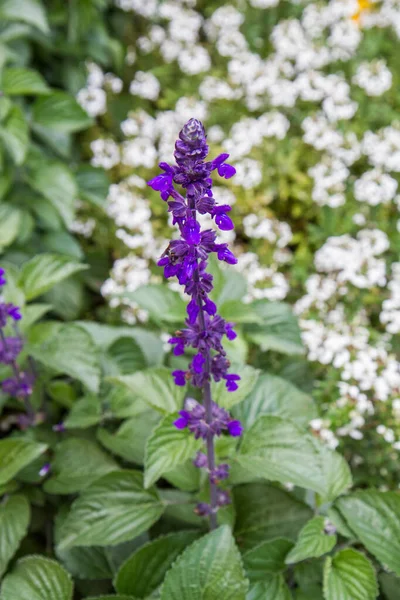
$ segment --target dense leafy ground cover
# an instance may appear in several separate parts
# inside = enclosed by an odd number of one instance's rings
[[[17,363],[26,398],[6,384],[0,397],[0,524],[1,600],[133,599],[138,598],[256,600],[342,600],[397,599],[400,587],[400,498],[398,494],[400,434],[400,378],[397,335],[400,329],[400,283],[397,188],[400,169],[399,64],[400,8],[395,0],[308,2],[269,0],[232,1],[90,0],[70,1],[0,0],[1,95],[0,100],[0,266],[6,270],[2,301],[21,308],[21,316],[8,306],[4,334],[11,337],[14,314],[24,346]],[[197,502],[208,502],[208,478],[191,463],[201,443],[173,425],[188,390],[174,385],[170,371],[186,369],[188,359],[172,354],[167,339],[184,323],[187,300],[174,280],[165,281],[156,262],[176,233],[163,201],[145,182],[158,173],[158,161],[171,161],[175,140],[183,124],[192,116],[205,122],[212,156],[228,151],[237,172],[233,179],[215,181],[214,196],[219,203],[231,205],[235,231],[219,231],[220,243],[228,242],[239,260],[236,266],[209,264],[215,280],[212,296],[223,318],[236,324],[238,337],[224,345],[241,380],[239,390],[229,393],[221,383],[213,385],[213,398],[244,426],[242,438],[218,437],[216,459],[230,465],[230,477],[223,483],[233,502],[218,511],[219,528],[208,534],[208,522],[193,512]],[[1,365],[1,380],[10,379],[13,364]],[[201,226],[211,225],[206,214]]]

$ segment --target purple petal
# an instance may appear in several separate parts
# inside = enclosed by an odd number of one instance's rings
[[[228,433],[233,437],[237,437],[241,436],[243,429],[240,421],[236,420],[233,420],[228,423],[227,427],[228,429]]]

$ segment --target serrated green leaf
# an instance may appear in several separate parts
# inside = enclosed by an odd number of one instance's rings
[[[65,419],[64,424],[67,429],[85,429],[97,424],[102,420],[102,407],[100,399],[95,395],[88,395],[76,401],[73,405],[67,418]]]
[[[300,532],[295,546],[289,553],[286,558],[286,563],[289,564],[299,562],[309,558],[317,558],[331,551],[335,545],[337,540],[336,535],[329,535],[324,532],[325,522],[325,517],[315,517],[304,526]]]
[[[18,561],[17,565],[13,572],[5,577],[1,589],[1,600],[72,600],[73,590],[73,584],[69,574],[60,564],[55,561],[39,556],[29,556]]]
[[[106,475],[89,486],[73,504],[65,522],[62,527],[62,538],[59,546],[61,550],[76,546],[96,546],[115,545],[135,538],[157,521],[163,512],[164,508],[158,497],[155,489],[144,490],[143,485],[143,477],[141,473],[135,471],[121,470]]]
[[[37,71],[21,67],[12,67],[4,70],[2,82],[4,93],[11,96],[14,95],[35,95],[48,94],[50,90],[42,76]]]
[[[259,476],[270,480],[285,483],[290,482],[296,485],[316,491],[327,501],[332,500],[345,491],[351,484],[351,475],[348,465],[340,455],[330,450],[310,435],[304,432],[295,424],[276,416],[263,416],[258,418],[254,425],[245,432],[237,459],[241,466]]]
[[[21,495],[11,496],[5,498],[0,506],[0,529],[1,533],[0,540],[0,578],[3,575],[9,562],[14,555],[18,548],[20,543],[25,536],[27,532],[30,519],[30,507],[29,503],[25,497]]]
[[[49,368],[58,373],[64,373],[79,380],[91,391],[97,393],[100,385],[100,370],[97,350],[87,332],[72,323],[61,327],[53,336],[46,340],[41,344],[31,346],[30,352],[34,358]]]
[[[115,433],[111,433],[105,429],[101,428],[97,433],[98,440],[111,452],[123,458],[128,461],[142,465],[144,462],[145,448],[147,440],[160,419],[159,413],[151,410],[146,411],[134,417],[123,422],[119,428]]]
[[[78,190],[75,179],[67,166],[62,163],[49,161],[32,170],[29,181],[30,185],[47,199],[57,211],[67,227],[71,226],[74,220],[76,199],[78,195]]]
[[[358,491],[337,500],[335,505],[346,520],[350,528],[370,553],[376,557],[383,564],[400,576],[400,496],[395,492],[382,492],[371,490],[369,491]]]
[[[4,143],[6,149],[15,163],[19,166],[24,162],[28,148],[29,140],[29,131],[27,123],[21,108],[19,106],[15,105],[8,114],[5,122],[0,128],[0,138]]]
[[[145,457],[145,475],[144,480],[146,489],[157,481],[163,474],[184,463],[190,458],[194,456],[202,444],[201,440],[196,440],[192,434],[186,429],[182,430],[177,429],[173,424],[177,416],[167,415],[156,427],[147,441]]]
[[[54,494],[70,494],[78,492],[86,488],[97,479],[112,471],[118,470],[118,465],[112,458],[108,456],[94,443],[88,440],[77,438],[70,438],[61,442],[56,446],[54,459],[52,463],[52,476],[44,483],[44,488],[47,493]]]
[[[53,130],[65,133],[72,133],[87,128],[92,124],[92,120],[72,96],[62,91],[56,91],[44,97],[37,99],[33,106],[33,119],[35,123],[44,127],[52,128]]]
[[[199,532],[186,531],[172,534],[160,537],[138,549],[135,553],[124,562],[117,574],[114,581],[114,585],[117,591],[121,594],[133,595],[138,598],[144,598],[154,592],[163,581],[166,573],[184,549],[199,537]]]
[[[184,388],[176,386],[170,370],[164,367],[157,367],[138,372],[132,375],[118,376],[109,379],[125,386],[138,398],[144,401],[151,407],[165,414],[171,413],[175,413],[182,408],[185,392]]]
[[[43,294],[59,282],[71,276],[71,275],[87,268],[86,266],[72,261],[67,257],[61,255],[49,254],[39,254],[24,264],[21,271],[19,279],[19,284],[23,289],[26,299],[30,300]]]
[[[372,563],[361,553],[351,548],[348,548],[339,552],[333,557],[327,557],[324,569],[324,596],[325,600],[375,600],[378,594],[378,589],[375,572]]]
[[[294,545],[292,541],[286,538],[279,537],[271,540],[267,540],[263,542],[247,552],[243,556],[243,562],[246,573],[251,583],[270,579],[271,573],[278,573],[284,571],[286,567],[285,562],[286,555],[290,552]]]
[[[236,512],[235,535],[239,545],[243,550],[248,550],[267,540],[279,537],[286,537],[294,541],[302,527],[313,515],[311,508],[283,490],[264,483],[253,483],[236,486],[233,491],[233,495]]]
[[[220,600],[245,600],[248,584],[245,578],[239,552],[236,546],[230,530],[228,526],[221,526],[216,530],[204,536],[190,546],[180,555],[167,574],[161,592],[161,600]]]
[[[294,421],[301,425],[307,426],[311,419],[315,418],[317,414],[315,405],[311,396],[303,392],[286,380],[268,373],[262,373],[258,379],[248,398],[239,406],[235,410],[235,416],[242,421],[243,426],[245,430],[250,428],[261,415],[273,415],[289,419]]]
[[[47,446],[24,438],[9,438],[0,440],[0,485],[6,483],[11,479],[22,469],[42,454],[47,448]]]
[[[292,600],[292,597],[288,588],[282,575],[270,575],[268,581],[260,582],[253,585],[246,597],[246,600]]]
[[[235,392],[230,392],[226,389],[225,382],[212,383],[212,397],[215,402],[224,408],[228,409],[241,402],[249,395],[256,384],[260,371],[248,365],[238,366],[233,365],[231,371],[240,375],[241,379],[238,383],[238,388]]]
[[[262,320],[262,324],[253,324],[245,326],[245,331],[249,339],[259,346],[263,351],[272,350],[290,355],[297,355],[305,353],[302,343],[299,326],[290,306],[282,302],[272,302],[261,300],[253,303],[252,306]]]
[[[3,19],[7,21],[22,21],[39,29],[44,33],[48,33],[49,28],[45,11],[42,4],[39,0],[2,0],[0,4],[0,19]]]

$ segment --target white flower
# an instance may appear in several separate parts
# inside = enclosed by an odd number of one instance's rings
[[[361,202],[366,202],[372,206],[376,206],[382,203],[388,203],[394,198],[398,187],[398,182],[393,178],[390,175],[382,173],[381,169],[375,168],[364,173],[360,178],[355,181],[354,188],[355,199]]]
[[[370,63],[364,62],[359,65],[355,75],[352,80],[355,84],[364,89],[369,96],[380,96],[392,86],[392,75],[389,69],[388,69],[384,60],[375,60]]]
[[[141,71],[137,71],[133,80],[130,85],[129,91],[133,95],[137,95],[143,98],[151,100],[155,100],[158,98],[160,91],[160,84],[158,80],[152,73],[148,72]]]

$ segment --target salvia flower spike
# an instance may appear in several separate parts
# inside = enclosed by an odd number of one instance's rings
[[[233,229],[234,225],[228,214],[232,208],[228,205],[218,205],[213,196],[211,173],[216,170],[220,176],[228,179],[236,173],[234,167],[227,163],[228,154],[222,154],[210,161],[205,161],[209,150],[203,125],[196,119],[190,119],[181,130],[175,145],[175,166],[160,162],[163,173],[150,180],[147,184],[159,192],[173,218],[173,223],[179,227],[180,239],[171,241],[157,264],[162,267],[166,278],[176,277],[190,298],[185,326],[169,340],[176,356],[182,355],[189,346],[196,351],[186,371],[178,369],[172,373],[176,385],[183,386],[189,382],[195,387],[202,389],[203,404],[187,397],[184,407],[174,424],[179,429],[187,429],[197,438],[204,439],[206,452],[199,452],[194,460],[194,466],[207,469],[210,487],[210,503],[199,503],[196,510],[199,515],[209,517],[211,529],[217,525],[216,514],[218,508],[230,503],[229,492],[218,487],[218,483],[229,476],[229,466],[225,464],[215,465],[214,438],[224,432],[232,436],[240,436],[242,431],[240,422],[231,418],[228,412],[211,400],[211,381],[224,381],[228,391],[233,392],[238,388],[239,375],[229,372],[230,364],[222,343],[225,335],[230,341],[237,337],[232,325],[217,314],[217,305],[208,297],[213,288],[213,276],[206,271],[209,255],[213,253],[221,261],[234,265],[237,261],[227,244],[217,242],[217,233],[212,229],[202,230],[196,216],[209,214],[219,229],[224,231]],[[177,191],[176,185],[181,187],[184,193]]]

